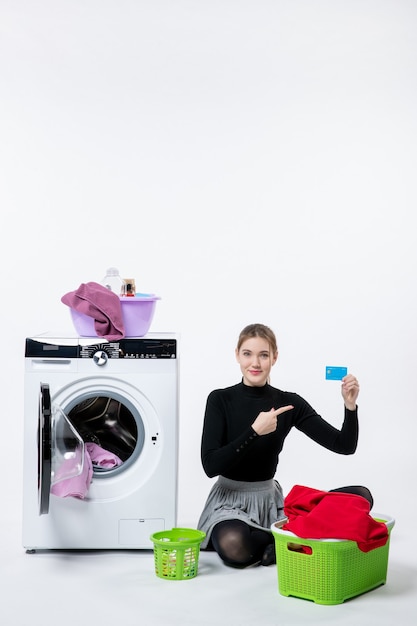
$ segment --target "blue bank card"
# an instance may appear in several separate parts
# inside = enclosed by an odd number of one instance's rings
[[[347,374],[347,367],[333,366],[326,366],[326,379],[329,380],[342,380]]]

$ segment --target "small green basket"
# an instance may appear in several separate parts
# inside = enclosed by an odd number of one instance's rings
[[[303,598],[319,604],[330,605],[338,604],[386,583],[387,574],[390,532],[395,523],[392,517],[379,515],[373,519],[385,522],[389,533],[388,541],[385,545],[365,553],[359,549],[355,541],[331,539],[314,540],[301,538],[294,534],[279,527],[278,522],[271,526],[275,541],[277,563],[278,587],[281,595]]]
[[[206,536],[204,532],[198,530],[183,528],[173,528],[173,529],[152,534],[150,538],[154,545],[154,550],[155,572],[158,577],[170,580],[187,580],[197,576],[200,547],[201,542]]]

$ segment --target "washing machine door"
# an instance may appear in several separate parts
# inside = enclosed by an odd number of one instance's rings
[[[41,384],[40,393],[38,434],[39,432],[38,451],[38,491],[39,515],[48,514],[51,489],[60,482],[70,481],[83,473],[85,460],[85,446],[83,440],[66,415],[58,405],[51,403],[49,385]]]
[[[40,515],[48,513],[49,509],[49,501],[51,485],[51,461],[52,451],[51,447],[52,435],[52,415],[49,385],[41,383],[39,402],[38,444],[38,495],[39,513]]]

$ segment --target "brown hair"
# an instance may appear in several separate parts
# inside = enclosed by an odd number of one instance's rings
[[[237,347],[237,351],[239,351],[242,344],[246,339],[256,337],[260,337],[264,339],[269,343],[272,353],[276,354],[278,350],[276,337],[273,331],[269,327],[259,323],[255,323],[246,326],[240,333],[238,340]]]

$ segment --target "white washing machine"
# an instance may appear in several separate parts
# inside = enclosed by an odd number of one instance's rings
[[[175,527],[177,515],[178,415],[178,337],[174,334],[150,334],[140,338],[128,338],[111,343],[100,338],[54,337],[47,334],[26,339],[25,367],[24,457],[23,480],[23,545],[28,552],[40,549],[149,549],[153,547],[150,537],[154,532]],[[107,466],[93,465],[92,479],[86,492],[81,496],[63,496],[58,487],[83,476],[86,446],[91,442],[118,458],[119,465]]]

